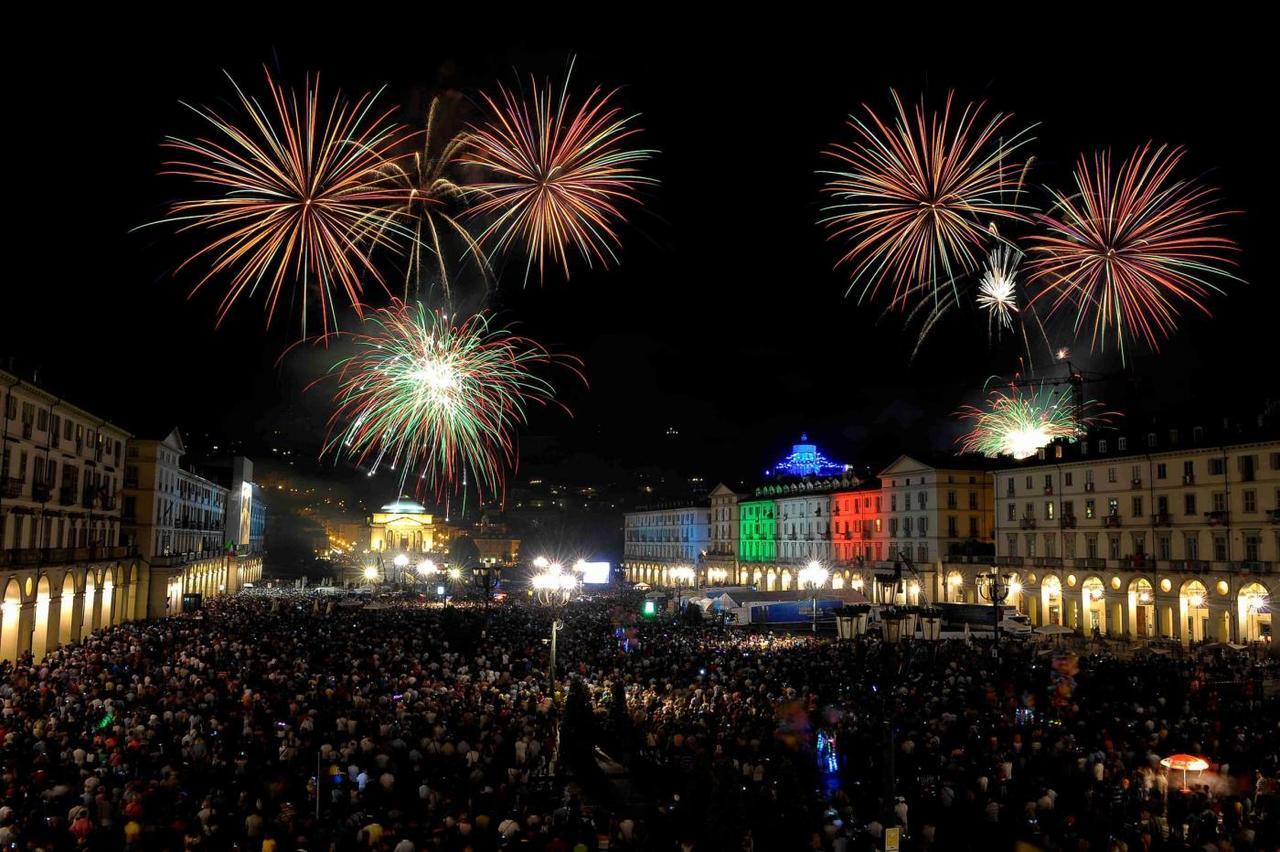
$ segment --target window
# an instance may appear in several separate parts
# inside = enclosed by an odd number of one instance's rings
[[[1109,483],[1113,483],[1117,481],[1116,476],[1116,468],[1113,466],[1107,469],[1107,480]]]
[[[1186,559],[1194,561],[1199,559],[1198,545],[1199,533],[1191,532],[1185,534],[1184,547],[1185,545]]]
[[[1157,558],[1166,561],[1171,559],[1171,538],[1167,535],[1162,535],[1157,538]]]
[[[1054,520],[1055,512],[1055,506],[1054,501],[1045,501],[1045,519],[1050,521]]]
[[[1213,512],[1223,512],[1227,510],[1226,501],[1226,496],[1225,492],[1215,492],[1212,496]]]
[[[1246,533],[1244,541],[1245,551],[1244,558],[1248,561],[1259,561],[1260,555],[1261,536],[1257,533]]]
[[[1132,498],[1131,515],[1135,518],[1141,518],[1143,514],[1143,496],[1135,496]]]
[[[1247,490],[1243,492],[1244,513],[1257,513],[1257,493],[1253,490]]]
[[[1159,480],[1163,480],[1167,478],[1167,465],[1164,463],[1158,463],[1156,466],[1156,478]]]
[[[1227,542],[1225,536],[1214,536],[1213,542],[1214,561],[1227,562]]]
[[[1270,453],[1270,468],[1273,470],[1280,470],[1280,452]]]
[[[917,492],[917,506],[919,510],[923,510],[927,508],[927,492]]]
[[[1225,470],[1225,464],[1223,459],[1218,457],[1213,457],[1208,460],[1209,475],[1223,475]]]
[[[970,515],[968,520],[969,522],[969,537],[974,539],[978,538],[978,517]]]
[[[1066,535],[1064,538],[1064,557],[1068,559],[1076,559],[1076,537],[1073,535]]]
[[[890,502],[890,510],[896,512],[897,510],[897,506],[896,495],[891,495]]]
[[[1017,536],[1011,534],[1007,536],[1007,555],[1011,557],[1016,557],[1018,549],[1017,546]]]
[[[897,537],[898,533],[898,518],[890,518],[890,537]]]
[[[1052,475],[1047,473],[1044,477],[1044,487],[1047,492],[1051,492],[1053,487]]]
[[[1035,517],[1034,510],[1034,504],[1030,503],[1026,503],[1023,517],[1026,518],[1031,519]]]
[[[1114,498],[1110,498],[1108,501],[1108,515],[1112,517],[1119,515],[1118,508],[1118,499]]]
[[[1107,453],[1107,441],[1104,439],[1098,441],[1098,451],[1101,453]]]
[[[1157,440],[1157,436],[1155,432],[1149,432],[1147,435],[1147,444],[1148,448],[1152,448],[1156,446]]]
[[[1184,483],[1190,483],[1194,481],[1194,460],[1185,460],[1183,466],[1183,475]]]
[[[1158,514],[1162,516],[1167,516],[1169,512],[1168,503],[1168,497],[1165,495],[1159,495],[1157,499],[1156,509]]]
[[[1026,554],[1029,557],[1036,557],[1036,536],[1033,534],[1028,534],[1025,536]]]
[[[947,509],[957,509],[957,499],[955,491],[947,491]]]
[[[1085,501],[1085,516],[1087,519],[1091,519],[1095,517],[1095,501],[1091,499]]]
[[[1010,501],[1007,505],[1007,520],[1011,522],[1016,521],[1016,504]]]
[[[928,516],[921,516],[919,519],[919,533],[922,537],[928,534]]]
[[[1098,549],[1097,534],[1088,534],[1086,537],[1086,558],[1093,559],[1098,559]]]
[[[1123,452],[1127,450],[1127,437],[1119,437],[1117,442],[1119,451]]]
[[[1026,478],[1026,488],[1029,490],[1033,489],[1034,485],[1033,476],[1029,475]]]
[[[1184,515],[1188,516],[1192,516],[1196,514],[1196,495],[1193,493],[1184,494]]]
[[[1136,484],[1141,482],[1142,478],[1141,473],[1141,465],[1133,465],[1131,469],[1131,482]]]
[[[903,527],[904,537],[909,537],[913,536],[913,518],[909,516],[903,519]]]
[[[949,516],[947,523],[947,537],[954,538],[958,537],[957,518],[954,516]]]
[[[1119,536],[1108,536],[1108,558],[1118,561],[1121,557],[1121,541]]]
[[[972,491],[968,495],[968,506],[970,510],[977,510],[978,506],[977,493]]]
[[[1069,487],[1073,485],[1073,472],[1068,471],[1064,473],[1064,485]]]
[[[1014,480],[1011,476],[1007,481],[1006,493],[1009,498],[1015,496],[1015,489]]]
[[[1074,518],[1074,501],[1064,501],[1063,504],[1062,514],[1064,518]]]

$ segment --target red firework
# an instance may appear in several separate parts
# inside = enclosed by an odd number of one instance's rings
[[[1093,346],[1104,350],[1110,336],[1124,358],[1127,339],[1137,335],[1153,348],[1176,330],[1180,306],[1187,305],[1210,315],[1205,299],[1213,292],[1221,292],[1214,280],[1231,279],[1238,244],[1218,231],[1229,212],[1216,208],[1216,190],[1193,181],[1175,178],[1173,173],[1185,153],[1181,147],[1155,146],[1149,141],[1115,169],[1109,152],[1080,157],[1075,171],[1076,193],[1070,196],[1054,191],[1055,210],[1036,217],[1049,231],[1029,238],[1032,258],[1026,266],[1034,301],[1050,299],[1050,314],[1065,306],[1074,306],[1076,331],[1091,323]]]
[[[848,124],[856,136],[851,144],[835,144],[824,153],[838,161],[838,168],[820,172],[829,177],[822,190],[833,199],[820,222],[828,228],[830,239],[843,241],[847,248],[838,263],[852,265],[851,290],[861,285],[860,299],[875,296],[886,282],[893,287],[889,308],[907,310],[914,295],[938,296],[941,288],[952,285],[957,278],[980,267],[994,238],[991,227],[998,220],[1027,220],[1028,214],[1018,202],[1026,163],[1013,155],[1030,139],[1026,130],[1001,138],[1012,116],[1001,113],[983,121],[984,103],[966,105],[955,117],[951,93],[941,113],[927,111],[922,98],[911,115],[896,92],[891,93],[897,111],[890,124],[865,105],[866,120],[851,115]]]

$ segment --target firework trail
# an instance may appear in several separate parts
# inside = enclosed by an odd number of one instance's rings
[[[1236,242],[1217,231],[1230,212],[1217,209],[1215,189],[1173,176],[1184,149],[1147,143],[1116,168],[1109,152],[1079,159],[1075,172],[1076,194],[1053,192],[1055,206],[1049,213],[1036,216],[1048,232],[1030,237],[1029,283],[1035,291],[1031,302],[1048,301],[1050,315],[1065,307],[1074,308],[1076,332],[1090,325],[1094,349],[1104,350],[1111,340],[1124,360],[1128,342],[1137,337],[1154,349],[1176,330],[1182,305],[1210,314],[1205,299],[1221,289],[1214,283],[1236,278],[1228,269],[1235,265]]]
[[[219,324],[245,292],[252,296],[261,286],[266,292],[268,325],[287,291],[300,302],[302,333],[306,338],[308,313],[318,308],[324,335],[336,328],[338,292],[358,311],[362,311],[363,274],[381,285],[381,278],[360,238],[377,222],[375,242],[386,242],[386,230],[394,228],[387,205],[396,203],[400,192],[383,181],[379,170],[393,161],[402,128],[387,121],[392,110],[374,115],[375,94],[365,94],[351,102],[340,94],[322,102],[317,79],[308,78],[300,94],[276,84],[267,70],[266,80],[270,98],[265,105],[249,95],[229,76],[237,96],[240,115],[234,120],[211,108],[186,105],[210,125],[212,133],[192,139],[168,137],[163,145],[177,153],[162,166],[162,174],[189,177],[198,191],[194,197],[172,203],[164,222],[177,224],[179,232],[208,231],[210,241],[185,260],[180,267],[208,264],[192,293],[216,277],[226,276],[228,286],[217,311]]]
[[[477,240],[482,244],[493,243],[493,251],[505,251],[519,244],[527,254],[526,279],[535,266],[540,280],[544,279],[547,265],[559,265],[568,278],[570,254],[576,252],[590,265],[617,263],[614,249],[621,244],[616,228],[624,219],[622,206],[638,203],[637,189],[657,181],[641,174],[636,167],[657,152],[629,147],[632,137],[640,131],[630,125],[636,116],[627,116],[611,102],[617,90],[604,93],[598,86],[576,109],[571,106],[568,87],[572,66],[557,97],[547,84],[540,87],[533,79],[528,98],[500,86],[497,99],[482,95],[490,113],[486,121],[471,129],[462,162],[483,168],[490,177],[466,188],[480,198],[470,209],[471,216],[490,218]]]
[[[953,110],[954,94],[949,94],[941,113],[927,111],[923,98],[911,113],[894,90],[895,115],[889,124],[865,104],[866,119],[850,115],[853,143],[833,145],[824,153],[838,162],[835,168],[819,172],[828,178],[822,190],[832,199],[819,222],[828,229],[830,239],[842,242],[846,248],[838,263],[851,266],[850,292],[859,289],[859,302],[876,297],[883,286],[890,287],[889,310],[910,310],[926,297],[937,303],[959,278],[978,269],[995,237],[991,227],[996,220],[1026,221],[1030,212],[1019,200],[1026,164],[1015,156],[1030,139],[1028,128],[1001,139],[1012,116],[1000,113],[984,121],[982,103]]]
[[[507,469],[515,465],[516,428],[526,422],[527,405],[551,403],[555,397],[553,385],[533,371],[550,366],[567,366],[578,376],[576,359],[552,354],[538,344],[495,324],[488,314],[477,314],[458,324],[446,313],[396,302],[369,315],[365,331],[351,335],[356,352],[333,367],[339,386],[325,451],[343,455],[373,471],[382,466],[401,471],[402,484],[416,473],[420,491],[431,491],[438,497],[456,489],[469,470],[481,494],[501,495]]]

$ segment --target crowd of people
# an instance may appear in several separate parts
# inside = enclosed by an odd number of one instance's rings
[[[637,601],[621,598],[572,603],[556,614],[527,602],[443,605],[406,596],[370,606],[345,606],[317,592],[259,591],[210,602],[198,613],[113,627],[37,660],[0,664],[0,843],[16,849],[473,850],[881,850],[892,831],[904,849],[1280,849],[1280,710],[1274,661],[1242,655],[1093,655],[1071,661],[1029,645],[979,646],[961,642],[884,644],[874,637],[844,643],[805,635],[763,634],[667,616],[642,619]],[[1163,769],[1160,758],[1180,752],[1206,756],[1211,769],[1184,775]],[[553,701],[546,642],[553,614],[561,619]]]

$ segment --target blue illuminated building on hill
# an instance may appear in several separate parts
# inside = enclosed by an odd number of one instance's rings
[[[815,444],[809,442],[807,434],[802,434],[800,441],[792,446],[792,451],[766,472],[766,476],[780,476],[792,477],[815,476],[823,477],[843,474],[850,469],[850,465],[834,462],[829,459],[818,450]]]

